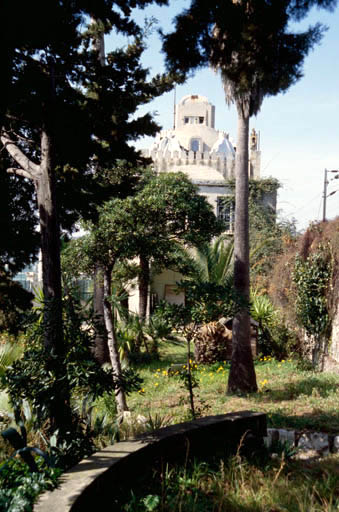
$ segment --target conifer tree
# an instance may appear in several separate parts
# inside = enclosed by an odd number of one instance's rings
[[[141,30],[130,18],[131,8],[148,5],[149,0],[127,0],[123,2],[112,0],[99,0],[93,3],[80,0],[71,3],[52,0],[48,3],[48,8],[40,1],[25,4],[22,10],[15,12],[12,1],[6,0],[1,4],[2,24],[6,29],[2,33],[3,45],[0,50],[7,52],[3,70],[5,91],[1,99],[1,142],[12,159],[12,164],[6,171],[29,180],[34,184],[39,213],[43,275],[43,291],[46,305],[44,315],[45,347],[51,354],[51,370],[57,372],[62,379],[62,364],[64,349],[61,304],[60,233],[56,193],[58,182],[73,183],[73,191],[84,188],[84,178],[93,176],[93,156],[98,154],[96,141],[100,139],[99,120],[94,133],[90,123],[99,112],[91,108],[96,99],[85,101],[83,89],[93,77],[93,70],[97,64],[86,42],[91,36],[82,32],[82,28],[90,17],[100,19],[105,33],[113,29],[126,35],[140,34]],[[119,117],[116,129],[111,130],[113,140],[113,134],[119,132],[112,154],[118,148],[121,140],[135,137],[141,132],[144,125],[138,121],[127,123],[128,114],[135,110],[131,109]],[[68,396],[55,397],[55,424],[67,430],[71,419]],[[103,124],[113,117],[109,115],[114,104],[120,110],[120,94],[124,86],[121,82],[115,90],[114,99],[104,117]],[[105,85],[112,94],[110,87],[125,70],[117,67],[124,62],[119,62],[109,78],[105,79]],[[71,194],[63,194],[64,204]],[[157,4],[164,4],[165,0],[157,0]],[[73,211],[80,207],[76,204]]]

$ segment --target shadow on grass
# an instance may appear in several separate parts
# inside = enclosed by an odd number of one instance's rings
[[[339,411],[330,413],[328,412],[319,412],[317,411],[306,413],[299,415],[290,415],[281,410],[274,412],[267,413],[267,423],[269,428],[286,428],[298,430],[308,430],[335,434],[339,434]]]
[[[326,379],[323,377],[310,377],[310,378],[301,380],[294,382],[286,383],[283,389],[268,389],[266,395],[260,395],[260,401],[273,401],[294,400],[302,396],[311,396],[315,398],[326,398],[333,393],[338,392],[339,386],[338,382],[332,379]]]

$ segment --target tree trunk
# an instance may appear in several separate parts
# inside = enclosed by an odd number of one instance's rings
[[[249,191],[248,176],[248,150],[249,128],[249,115],[244,115],[238,108],[238,132],[236,158],[236,179],[234,249],[234,284],[236,292],[248,302],[250,294],[249,271],[249,227],[248,204]],[[232,335],[232,355],[231,366],[228,383],[228,392],[253,392],[257,390],[256,378],[251,350],[250,340],[251,336],[250,327],[250,317],[248,309],[243,306],[233,320]]]
[[[98,330],[95,339],[94,355],[97,361],[102,364],[110,362],[110,356],[108,348],[107,334],[105,326],[103,301],[104,295],[104,285],[103,270],[97,264],[94,275],[94,289],[93,304],[94,312],[98,326]],[[97,54],[97,58],[103,68],[105,65],[105,50],[104,33],[96,35],[93,40],[93,47]],[[99,20],[92,18],[91,21],[95,29]]]
[[[62,297],[60,251],[60,233],[57,213],[56,194],[56,187],[53,156],[53,136],[43,127],[41,137],[41,153],[40,174],[35,184],[39,214],[41,242],[42,268],[44,303],[44,346],[52,357],[46,362],[47,366],[57,379],[59,384],[58,392],[52,400],[51,409],[51,430],[58,429],[60,434],[69,432],[72,421],[68,383],[65,379],[65,369],[64,365],[65,351],[65,345],[63,336],[62,313]]]
[[[147,315],[148,296],[148,292],[150,277],[149,260],[141,255],[139,256],[140,262],[139,287],[139,315],[142,320],[145,320]]]
[[[119,382],[121,381],[122,373],[117,341],[115,332],[114,319],[110,300],[111,294],[111,276],[114,265],[114,263],[104,269],[104,298],[103,302],[104,310],[104,317],[107,334],[107,340],[112,369],[113,377],[117,382],[117,386],[115,391],[115,395],[117,404],[118,412],[128,411],[125,392]]]
[[[57,215],[56,196],[56,188],[53,164],[52,151],[52,143],[51,136],[43,129],[41,137],[41,155],[40,174],[39,179],[35,181],[40,223],[42,265],[43,287],[44,299],[46,306],[44,310],[44,326],[45,348],[53,352],[58,355],[63,355],[62,304],[61,274],[60,257],[60,235]]]
[[[104,294],[104,286],[103,271],[98,264],[95,270],[94,275],[93,305],[96,325],[96,334],[94,342],[94,355],[96,359],[101,365],[110,362],[110,358],[107,340],[107,333],[105,325],[104,316],[103,300]]]

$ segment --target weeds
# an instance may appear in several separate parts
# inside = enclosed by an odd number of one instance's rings
[[[128,503],[122,506],[122,510],[126,512],[172,511],[189,512],[215,512],[219,511],[236,512],[274,511],[305,512],[335,512],[339,503],[339,474],[331,471],[331,463],[327,466],[321,463],[307,467],[299,461],[291,461],[282,456],[275,460],[267,459],[260,465],[242,458],[238,454],[233,457],[220,460],[212,459],[207,462],[196,461],[189,465],[187,463],[182,467],[167,466],[164,471],[155,471],[151,482],[147,482],[147,492],[143,486],[135,488]]]

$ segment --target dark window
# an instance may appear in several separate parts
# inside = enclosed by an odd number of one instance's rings
[[[217,215],[218,219],[222,221],[226,229],[224,230],[234,232],[234,210],[235,205],[233,200],[226,196],[227,197],[218,197],[217,202]]]
[[[189,123],[189,117],[184,117],[184,123],[187,124]]]
[[[199,117],[199,124],[203,124],[204,122],[204,117]]]
[[[190,149],[195,152],[199,151],[199,139],[192,139],[190,145]]]

